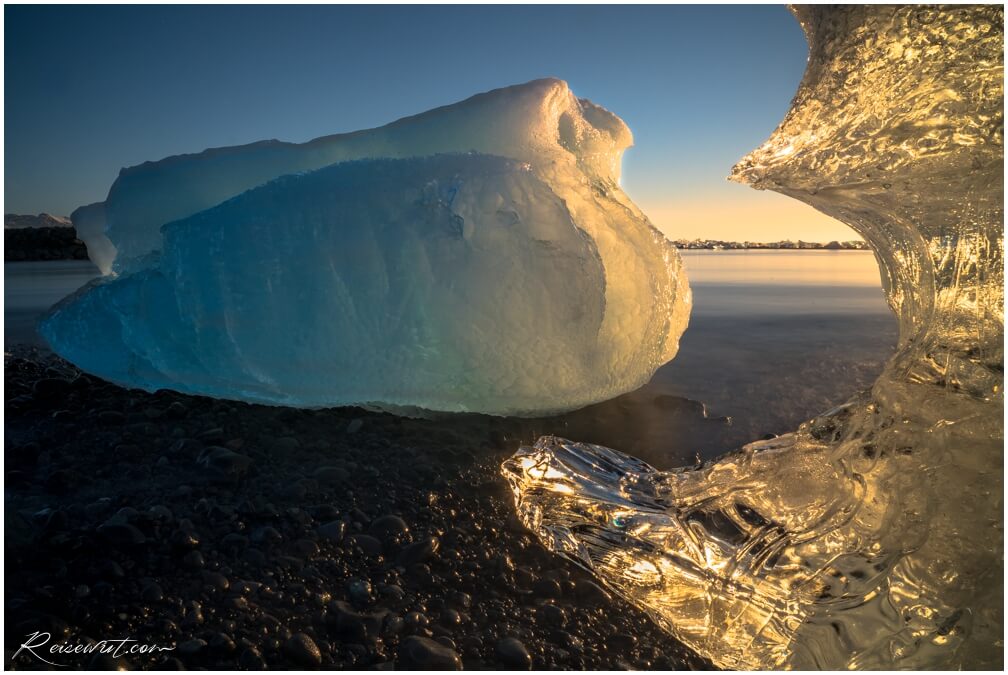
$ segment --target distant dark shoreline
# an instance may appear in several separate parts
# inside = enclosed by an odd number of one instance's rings
[[[86,260],[88,256],[84,243],[77,238],[76,231],[71,227],[30,227],[15,229],[5,229],[5,262],[64,260]],[[766,243],[709,241],[687,241],[677,240],[672,243],[681,250],[870,250],[865,242],[831,242],[827,243],[791,242]]]
[[[798,241],[785,241],[764,243],[758,242],[736,242],[716,240],[675,240],[671,242],[678,248],[684,250],[871,250],[865,241],[849,241],[841,242],[833,241],[826,243]]]
[[[72,227],[59,226],[55,227],[39,227],[5,228],[4,262],[68,260],[86,260],[88,257],[86,248],[83,242],[77,238],[76,230]]]
[[[62,224],[67,219],[41,214],[37,216],[23,216],[5,214],[5,262],[64,260],[84,260],[88,258],[86,246],[77,236],[76,231],[72,226]],[[830,242],[826,243],[798,241],[760,242],[738,242],[718,240],[687,240],[679,239],[672,242],[678,249],[685,250],[870,250],[865,241]],[[29,226],[34,222],[41,226]]]

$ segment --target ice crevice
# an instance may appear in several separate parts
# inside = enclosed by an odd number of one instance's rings
[[[871,244],[880,265],[885,293],[900,322],[900,347],[872,388],[777,439],[755,442],[702,467],[660,471],[613,449],[546,436],[505,462],[501,470],[513,487],[518,515],[547,547],[587,567],[615,593],[645,610],[671,634],[719,667],[736,669],[1003,668],[1003,6],[815,6],[793,8],[809,42],[809,63],[790,110],[770,139],[733,168],[732,179],[799,199],[851,226]]]

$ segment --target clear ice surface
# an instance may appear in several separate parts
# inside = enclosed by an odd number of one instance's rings
[[[622,152],[633,142],[630,131],[618,117],[587,100],[576,98],[563,81],[547,79],[493,91],[375,129],[294,144],[271,141],[168,158],[121,171],[105,202],[80,208],[72,215],[93,259],[107,275],[53,308],[39,328],[54,350],[86,371],[124,385],[296,406],[359,404],[524,415],[573,409],[636,389],[675,354],[689,315],[691,296],[678,253],[624,194],[618,184]]]
[[[720,667],[738,669],[1003,668],[1003,6],[816,6],[794,9],[811,45],[807,70],[788,114],[769,140],[737,165],[731,178],[800,199],[850,225],[871,244],[879,262],[889,303],[900,320],[900,348],[871,390],[773,440],[755,442],[701,467],[660,472],[616,450],[549,437],[522,449],[501,468],[513,487],[519,516],[546,546],[584,565],[619,595],[643,609],[674,636]]]

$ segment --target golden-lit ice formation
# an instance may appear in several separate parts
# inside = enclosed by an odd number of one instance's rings
[[[512,415],[540,415],[576,409],[637,389],[675,355],[690,312],[691,294],[679,254],[619,187],[621,160],[633,137],[621,119],[590,101],[576,97],[563,80],[544,79],[487,92],[377,128],[297,144],[268,141],[171,157],[122,170],[104,202],[77,209],[72,217],[93,261],[108,275],[60,303],[41,321],[40,332],[55,352],[89,373],[126,386],[304,407],[367,404],[383,407]]]
[[[889,303],[900,320],[900,347],[873,388],[785,436],[752,444],[703,468],[660,472],[614,450],[547,437],[521,451],[502,468],[514,488],[519,515],[547,546],[587,566],[616,593],[649,612],[669,632],[721,668],[1001,668],[1003,664],[1003,6],[819,6],[794,10],[811,44],[808,67],[789,114],[769,140],[735,167],[731,178],[800,199],[857,229],[876,251]]]

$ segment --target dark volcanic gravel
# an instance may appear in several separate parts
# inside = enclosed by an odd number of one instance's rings
[[[260,669],[264,668],[673,669],[706,667],[640,612],[609,597],[586,572],[543,549],[515,518],[510,490],[498,473],[499,463],[530,437],[520,421],[471,415],[423,421],[353,408],[302,410],[220,401],[163,391],[152,394],[120,388],[85,375],[55,357],[19,349],[6,356],[5,667],[18,669],[47,667],[24,651],[12,661],[17,646],[38,630],[69,646],[124,637],[175,649],[152,654],[102,655],[46,654],[53,662],[78,667]]]

